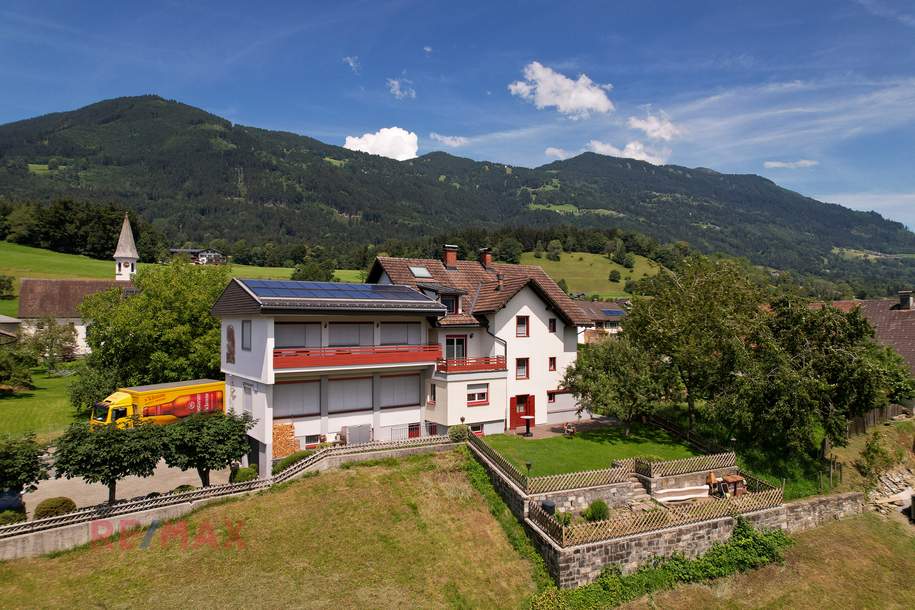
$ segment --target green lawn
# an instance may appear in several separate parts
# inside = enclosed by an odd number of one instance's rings
[[[579,252],[563,253],[559,261],[551,261],[544,256],[537,259],[532,252],[524,252],[521,258],[521,263],[541,266],[556,282],[564,278],[571,292],[583,292],[589,295],[594,294],[607,298],[627,296],[624,287],[627,279],[638,280],[647,276],[657,274],[660,268],[658,264],[641,256],[635,256],[636,264],[631,270],[611,261],[604,255]],[[613,269],[620,271],[621,277],[620,282],[610,282],[608,278]]]
[[[22,277],[39,278],[89,278],[114,279],[114,262],[94,259],[83,256],[67,254],[0,241],[0,274],[16,277],[16,294],[18,295],[19,281]],[[232,265],[232,274],[237,277],[257,279],[290,279],[293,269],[286,267],[261,267],[245,265]],[[363,282],[361,270],[342,269],[335,272],[335,277],[338,281],[349,282]],[[18,299],[0,299],[0,314],[16,317],[18,311]]]
[[[590,430],[581,431],[571,438],[560,436],[534,440],[525,438],[515,434],[503,434],[487,436],[483,439],[517,467],[522,473],[526,472],[525,462],[532,463],[531,476],[539,476],[608,468],[612,466],[613,460],[641,456],[655,456],[668,460],[690,457],[696,454],[693,450],[679,443],[664,431],[653,427],[634,426],[628,438],[624,437],[621,428],[606,426]]]
[[[201,509],[178,523],[186,523],[190,536],[184,549],[179,537],[163,544],[164,524],[141,549],[142,535],[128,540],[125,545],[85,547],[54,556],[0,563],[0,596],[4,608],[517,608],[534,592],[531,564],[514,551],[507,537],[465,475],[462,452],[448,451],[321,473],[265,492]],[[226,545],[226,522],[241,524],[242,549],[236,544]],[[214,527],[214,540],[200,536],[203,523]]]
[[[21,392],[11,395],[0,394],[0,435],[20,436],[28,432],[35,432],[41,440],[48,440],[59,435],[73,421],[74,413],[69,403],[68,388],[73,376],[61,376],[49,377],[42,369],[33,369],[33,380],[36,389]]]

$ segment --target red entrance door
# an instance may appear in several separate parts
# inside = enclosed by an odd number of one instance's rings
[[[535,412],[534,395],[518,395],[510,399],[510,428],[514,429],[525,426],[525,420],[520,417],[524,415],[534,416]],[[531,420],[531,426],[534,426],[534,420]]]

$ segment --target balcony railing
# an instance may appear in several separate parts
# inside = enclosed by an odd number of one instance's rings
[[[506,360],[504,356],[492,356],[490,357],[483,357],[452,359],[440,359],[437,364],[437,371],[444,373],[460,373],[475,372],[502,371],[506,370]]]
[[[434,363],[441,359],[441,347],[438,343],[430,345],[397,345],[308,348],[280,348],[274,350],[274,369],[290,369],[316,367],[369,365],[407,363]]]

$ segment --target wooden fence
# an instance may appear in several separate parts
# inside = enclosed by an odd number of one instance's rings
[[[641,512],[621,512],[604,521],[577,523],[567,526],[562,525],[536,502],[529,503],[528,518],[560,547],[565,547],[594,542],[604,541],[673,527],[755,512],[780,506],[783,502],[783,489],[769,486],[757,480],[758,484],[767,488],[737,497],[723,498],[677,506],[663,507]]]
[[[906,414],[907,410],[902,406],[895,404],[891,404],[886,407],[878,408],[872,410],[859,417],[855,418],[847,423],[847,432],[848,436],[867,433],[868,429],[886,422],[899,415]]]
[[[732,452],[697,456],[676,460],[650,462],[640,458],[635,458],[634,463],[635,472],[649,478],[656,478],[679,475],[697,472],[722,469],[736,466],[736,455]]]

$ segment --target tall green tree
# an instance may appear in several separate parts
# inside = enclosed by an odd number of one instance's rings
[[[75,357],[77,344],[77,333],[73,323],[59,323],[53,318],[47,317],[39,320],[36,324],[33,332],[23,340],[24,347],[32,352],[39,363],[51,374],[56,372],[63,361],[71,360]]]
[[[108,503],[115,503],[117,482],[128,476],[148,477],[152,475],[162,455],[163,445],[163,428],[154,424],[141,422],[137,417],[131,427],[119,427],[115,425],[94,426],[87,423],[73,423],[56,442],[54,457],[54,467],[57,478],[68,478],[80,477],[89,483],[101,483],[109,488]]]
[[[665,386],[664,378],[656,373],[661,367],[656,355],[633,342],[625,335],[604,340],[581,349],[575,363],[566,369],[563,386],[572,390],[582,407],[599,414],[614,416],[623,424],[625,436],[629,436],[632,423],[638,417],[649,414],[656,406],[663,395]]]
[[[735,357],[743,351],[745,337],[761,320],[761,303],[757,290],[735,263],[694,256],[685,259],[675,271],[661,273],[652,283],[651,298],[636,298],[623,323],[623,331],[643,348],[655,352],[666,364],[685,390],[690,431],[693,427],[697,400],[709,400],[720,390],[723,380],[729,377]]]
[[[520,241],[513,237],[506,237],[498,242],[495,253],[497,260],[512,264],[516,264],[520,263],[521,257],[523,250],[523,245]]]
[[[169,466],[185,470],[192,468],[196,469],[204,487],[210,486],[210,471],[228,467],[248,452],[249,446],[246,433],[255,424],[248,413],[241,415],[216,413],[217,414],[194,414],[166,427],[165,432],[164,456]]]
[[[84,410],[116,387],[219,376],[220,325],[209,309],[230,281],[229,266],[193,265],[179,260],[163,266],[141,266],[134,278],[135,293],[125,295],[118,287],[89,297],[81,305],[82,317],[91,321],[86,338],[92,352],[86,358],[85,368],[71,387],[71,398],[78,409]],[[109,384],[106,389],[100,381]]]
[[[0,440],[0,490],[8,490],[18,493],[30,492],[36,490],[38,481],[47,479],[47,472],[42,459],[45,449],[36,441],[33,433],[20,438],[8,438]]]
[[[554,261],[558,261],[561,259],[561,255],[563,251],[562,244],[558,239],[554,239],[548,242],[547,249],[547,253],[546,255],[547,259]]]

